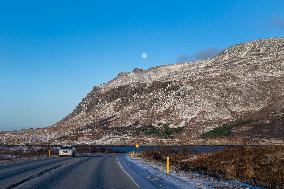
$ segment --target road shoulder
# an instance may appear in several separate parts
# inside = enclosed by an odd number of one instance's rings
[[[118,160],[122,166],[141,188],[185,188],[189,189],[202,188],[219,188],[217,187],[224,188],[259,188],[238,181],[232,180],[226,180],[214,179],[214,178],[195,173],[176,172],[173,168],[169,176],[165,172],[165,166],[152,163],[154,162],[147,162],[141,159],[135,158],[131,158],[126,154],[118,156]]]

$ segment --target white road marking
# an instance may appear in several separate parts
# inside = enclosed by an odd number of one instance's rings
[[[132,181],[139,189],[140,187],[132,177],[125,171],[120,162],[118,159],[118,157],[116,158],[118,163],[118,164],[123,171]]]

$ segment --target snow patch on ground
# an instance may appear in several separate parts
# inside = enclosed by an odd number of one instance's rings
[[[165,166],[161,164],[156,163],[143,160],[140,158],[131,158],[128,156],[125,158],[129,161],[132,162],[141,167],[160,178],[164,179],[173,184],[177,186],[177,188],[191,189],[198,188],[232,188],[249,188],[258,189],[262,187],[259,187],[253,186],[234,180],[226,180],[216,179],[212,177],[206,176],[197,173],[189,172],[191,173],[180,171],[176,171],[172,166],[171,169],[170,175],[165,174]]]

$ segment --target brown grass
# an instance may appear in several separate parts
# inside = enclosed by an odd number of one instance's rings
[[[38,157],[48,156],[48,149],[51,149],[51,153],[54,154],[56,150],[53,149],[48,146],[30,146],[27,145],[23,146],[11,146],[9,147],[1,146],[0,151],[0,160],[3,161],[7,161],[25,158],[29,158]]]
[[[257,185],[272,188],[284,188],[284,146],[243,146],[241,147],[231,147],[218,152],[199,154],[192,152],[176,152],[163,150],[158,152],[142,152],[140,156],[146,159],[165,162],[167,156],[170,156],[171,164],[175,166],[178,170],[200,172],[204,174],[219,178],[232,179],[236,179],[253,185]]]

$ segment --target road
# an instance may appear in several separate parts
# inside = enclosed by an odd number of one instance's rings
[[[121,168],[120,164],[117,160],[117,154],[99,154],[97,155],[88,155],[76,157],[56,158],[48,158],[41,160],[4,165],[0,165],[0,188],[34,188],[32,189],[53,188],[63,189],[70,188],[82,189],[97,188],[126,188],[124,189],[133,188],[139,188],[129,175],[124,172],[123,168]]]
[[[17,163],[12,163],[5,165],[0,165],[0,189],[4,188],[37,189],[46,189],[50,188],[61,189],[86,189],[97,188],[101,189],[110,188],[121,189],[150,188],[176,188],[175,186],[163,179],[155,180],[155,175],[151,175],[141,168],[137,166],[132,162],[127,161],[126,155],[122,154],[91,154],[87,155],[82,155],[74,157],[66,157],[58,158],[56,157]]]

